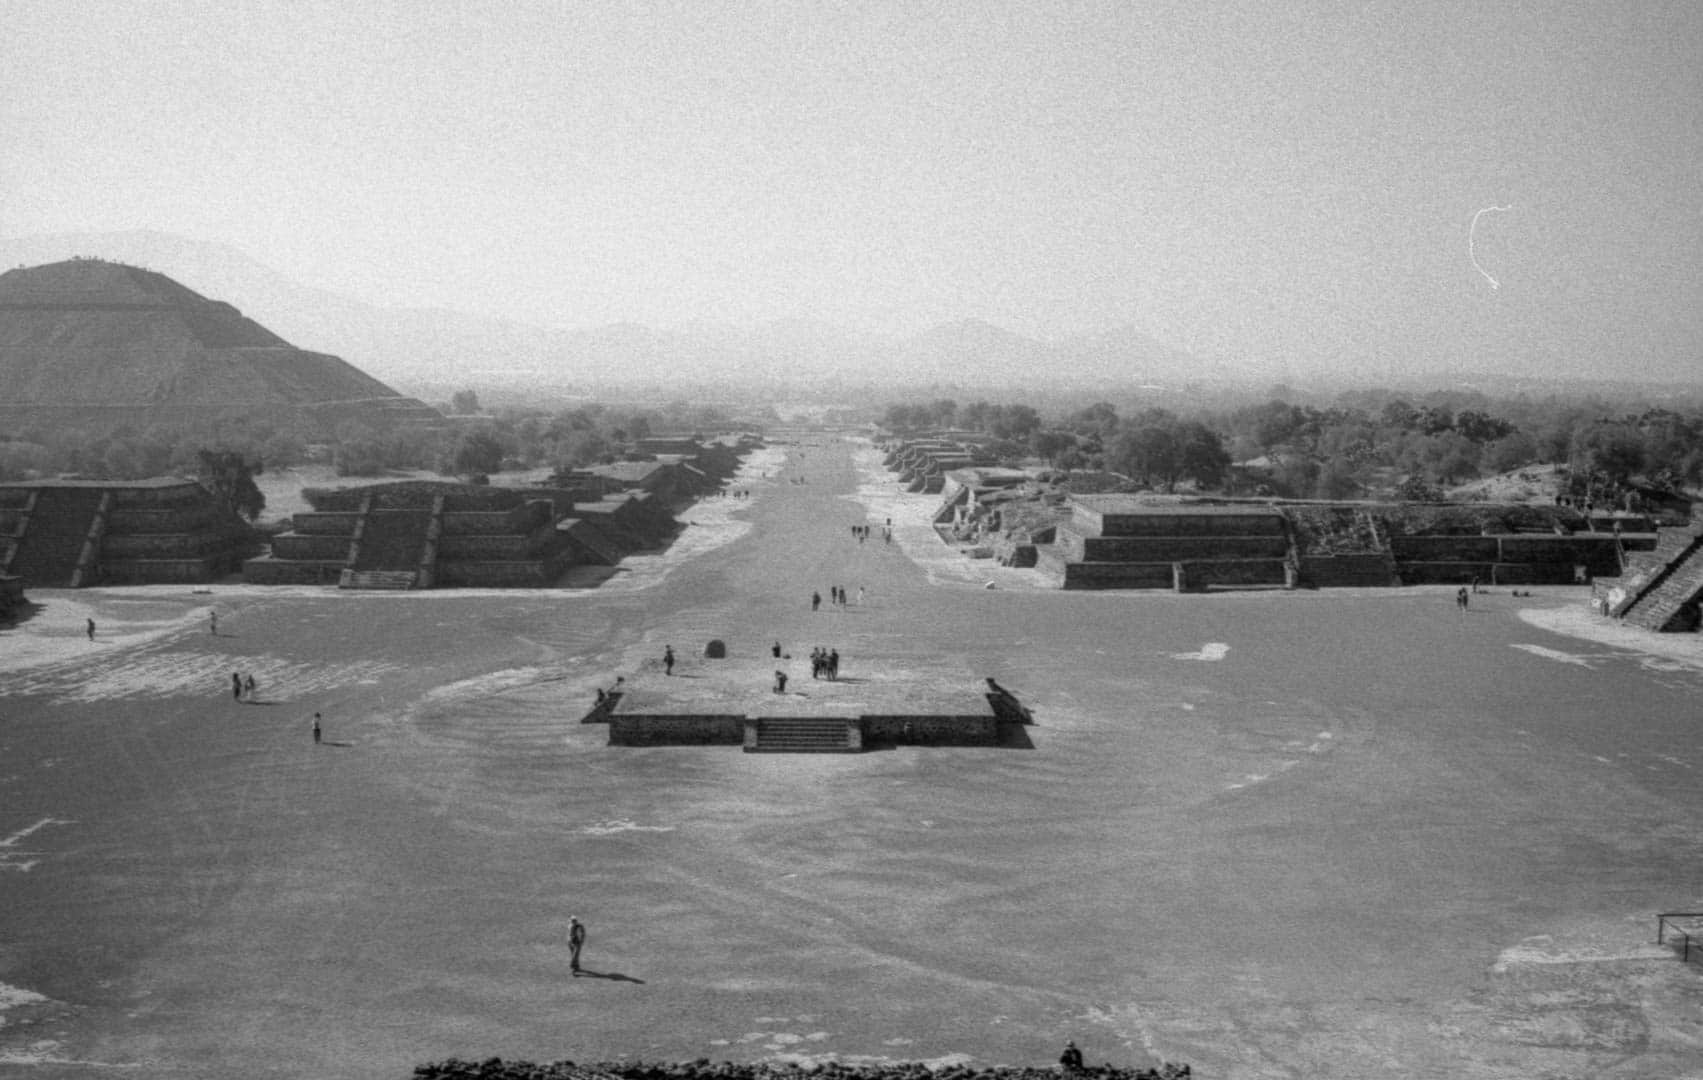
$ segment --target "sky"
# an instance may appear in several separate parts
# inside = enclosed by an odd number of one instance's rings
[[[1542,375],[1695,379],[1703,331],[1703,3],[1681,2],[1124,2],[499,3],[0,0],[0,237],[145,228],[232,245],[301,282],[389,306],[439,306],[559,327],[812,319],[897,334],[970,318],[1047,340],[1129,326],[1202,356],[1266,357],[1301,372],[1520,371]]]

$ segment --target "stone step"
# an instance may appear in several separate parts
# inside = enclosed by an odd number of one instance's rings
[[[839,753],[856,752],[859,748],[852,745],[847,721],[840,718],[766,718],[759,721],[756,744],[746,748],[746,752]]]

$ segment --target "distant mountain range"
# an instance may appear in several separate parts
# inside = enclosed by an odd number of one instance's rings
[[[390,384],[441,386],[533,383],[589,386],[670,381],[697,384],[713,381],[762,385],[833,382],[1063,387],[1197,381],[1210,376],[1201,360],[1129,328],[1047,344],[975,319],[945,324],[907,338],[863,334],[809,319],[778,320],[746,327],[700,321],[662,329],[627,323],[564,331],[450,310],[381,307],[294,281],[233,247],[149,231],[0,238],[0,269],[41,264],[78,256],[97,257],[157,271],[212,299],[228,302],[299,348],[334,354]]]

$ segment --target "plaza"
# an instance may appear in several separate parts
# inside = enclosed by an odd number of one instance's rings
[[[0,1067],[42,1077],[405,1077],[415,1063],[455,1056],[1047,1063],[1073,1038],[1092,1064],[1186,1061],[1208,1077],[1687,1077],[1703,1062],[1703,969],[1654,944],[1657,911],[1702,909],[1703,798],[1697,712],[1703,652],[1623,633],[1613,644],[1554,630],[1591,627],[1583,587],[1478,595],[1463,614],[1450,587],[1179,593],[1059,592],[1028,572],[967,560],[938,542],[928,497],[903,493],[867,444],[825,434],[746,463],[750,499],[701,502],[671,552],[630,559],[598,589],[357,594],[304,586],[30,590],[42,612],[0,635],[0,999]],[[721,746],[613,746],[585,709],[620,674],[653,670],[670,643],[693,666],[713,639],[740,665],[834,646],[853,675],[947,672],[1008,687],[1033,714],[1026,748],[896,746],[859,754],[742,754]],[[584,978],[569,975],[568,917],[588,924]],[[858,543],[847,527],[892,519],[896,543]],[[232,702],[231,672],[257,674],[258,701]],[[811,609],[836,584],[864,602]]]

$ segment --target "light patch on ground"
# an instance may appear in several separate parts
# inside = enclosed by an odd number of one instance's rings
[[[750,498],[719,497],[699,499],[676,517],[685,526],[666,550],[657,553],[629,555],[620,562],[620,572],[599,586],[599,593],[627,592],[651,588],[661,582],[678,566],[734,541],[748,532],[752,526],[742,515],[773,483],[768,477],[785,463],[786,451],[779,447],[766,447],[754,451],[744,458],[737,473],[726,485],[729,491],[749,491]]]
[[[368,661],[333,664],[301,664],[274,657],[233,657],[192,653],[148,652],[120,655],[107,662],[64,664],[12,679],[0,679],[0,693],[51,695],[74,703],[200,695],[229,696],[232,671],[255,675],[258,702],[279,702],[321,693],[364,680],[377,680],[401,670],[401,665]]]
[[[1586,640],[1636,653],[1650,664],[1668,664],[1703,672],[1703,634],[1661,634],[1625,624],[1591,612],[1581,601],[1576,607],[1523,609],[1518,613],[1522,621],[1554,633]],[[1652,670],[1674,670],[1663,666]]]
[[[628,832],[674,832],[675,826],[652,826],[640,825],[628,820],[609,820],[596,822],[579,828],[579,832],[586,835],[605,836]]]
[[[1535,935],[1501,951],[1491,970],[1501,975],[1516,967],[1530,965],[1555,965],[1656,960],[1672,962],[1673,951],[1648,941],[1559,943],[1552,935]]]
[[[40,820],[0,840],[0,870],[30,871],[41,860],[24,858],[40,852],[17,849],[18,843],[44,827],[51,825],[71,825],[73,821],[48,817]],[[0,1011],[7,1007],[7,987],[0,983]]]
[[[0,1013],[13,1008],[25,1005],[44,1003],[48,1000],[45,996],[35,992],[0,982]],[[0,1018],[2,1024],[4,1018]]]
[[[1197,652],[1189,653],[1170,653],[1172,659],[1214,662],[1223,660],[1230,650],[1229,645],[1222,643],[1209,643],[1204,645]]]
[[[1583,657],[1542,646],[1531,644],[1511,643],[1511,647],[1521,650],[1542,658],[1589,668],[1595,666]]]
[[[32,667],[97,658],[116,647],[127,650],[196,625],[207,617],[204,603],[167,617],[142,619],[117,617],[85,599],[71,599],[57,592],[43,590],[30,594],[41,609],[19,625],[0,631],[0,651],[10,672]],[[90,618],[97,622],[96,639],[91,642],[87,636],[87,622]],[[188,594],[181,585],[172,590],[173,599],[188,599]],[[92,600],[106,591],[87,590]]]
[[[435,704],[450,700],[485,697],[561,677],[559,673],[539,667],[529,667],[498,671],[433,688],[424,696],[424,700]]]

